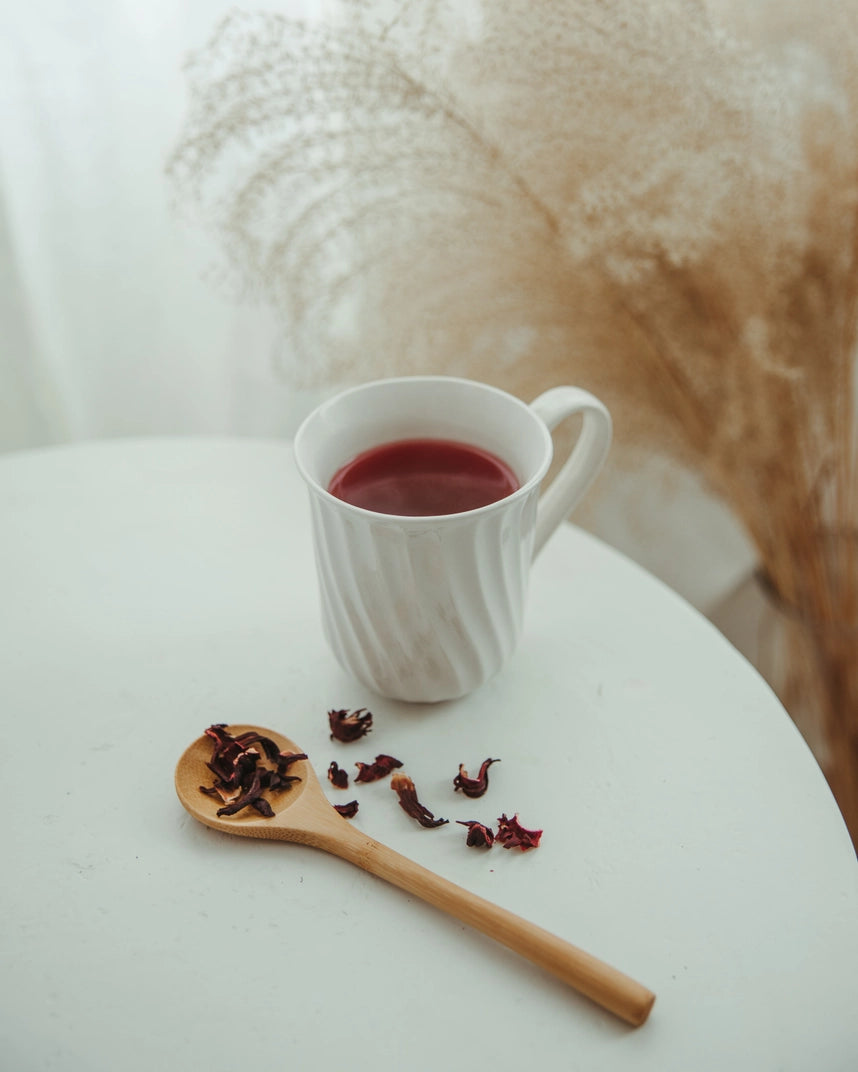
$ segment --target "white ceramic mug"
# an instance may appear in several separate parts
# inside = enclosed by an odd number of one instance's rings
[[[529,405],[494,386],[453,377],[415,376],[376,381],[357,386],[324,402],[305,419],[294,438],[295,460],[309,491],[325,635],[337,659],[363,683],[386,697],[416,702],[433,702],[461,697],[478,687],[505,665],[520,636],[531,561],[594,480],[608,453],[612,434],[611,416],[600,401],[582,389],[565,385],[548,390]],[[358,454],[382,443],[419,437],[458,440],[494,453],[511,466],[521,486],[505,498],[466,512],[429,516],[401,516],[364,510],[332,495],[327,489],[334,474]],[[552,428],[571,414],[582,414],[583,426],[570,455],[548,488],[540,488],[553,458]]]

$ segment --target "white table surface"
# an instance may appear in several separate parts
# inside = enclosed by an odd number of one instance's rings
[[[21,453],[0,461],[0,713],[4,746],[0,902],[0,1066],[5,1072],[276,1069],[430,1070],[546,1068],[616,1070],[854,1070],[858,1065],[858,865],[836,806],[811,755],[769,688],[702,617],[644,571],[571,525],[556,534],[534,568],[524,640],[507,669],[475,695],[452,704],[414,708],[373,697],[334,664],[320,632],[306,503],[287,444],[251,441],[150,439]],[[527,853],[467,849],[462,826],[423,830],[404,815],[384,782],[329,797],[361,800],[356,824],[399,851],[602,957],[652,987],[659,995],[648,1024],[633,1030],[484,937],[349,865],[308,848],[233,838],[203,828],[186,816],[173,793],[173,768],[180,751],[211,722],[250,722],[283,731],[307,750],[322,774],[332,758],[346,767],[385,751],[402,759],[427,807],[450,818],[494,820],[503,811],[545,831],[540,849]],[[376,716],[371,736],[348,747],[328,740],[327,709],[364,706]],[[450,785],[460,761],[473,770],[487,756],[498,757],[485,798],[466,802]]]

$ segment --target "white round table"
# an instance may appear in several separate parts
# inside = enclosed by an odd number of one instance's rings
[[[556,534],[533,570],[525,636],[510,665],[482,690],[460,702],[413,708],[374,697],[335,665],[321,635],[305,494],[286,443],[164,439],[114,442],[22,453],[0,460],[0,711],[5,749],[0,920],[0,1067],[8,1072],[296,1068],[372,1070],[521,1069],[851,1072],[858,1064],[858,866],[843,822],[810,752],[766,684],[702,617],[641,569],[571,525]],[[173,766],[184,747],[212,722],[254,723],[282,731],[310,753],[332,802],[360,799],[355,823],[395,849],[594,953],[657,991],[649,1022],[634,1030],[496,944],[356,868],[310,848],[219,835],[188,818],[173,792]],[[426,807],[454,822],[425,830],[404,815],[385,781],[338,792],[323,777],[331,759],[349,770],[383,752],[401,758]],[[459,818],[493,822],[503,812],[545,832],[535,852],[469,849]],[[327,710],[362,707],[375,715],[371,735],[348,746],[329,739]],[[469,801],[451,787],[460,762],[473,771],[486,757],[497,757],[485,797]]]

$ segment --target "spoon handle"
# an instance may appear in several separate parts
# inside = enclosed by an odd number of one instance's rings
[[[338,844],[325,847],[365,870],[422,899],[501,943],[557,977],[598,1004],[634,1026],[640,1026],[647,1018],[655,1000],[655,993],[618,970],[540,927],[445,879],[373,839],[354,832],[355,836],[338,839]]]

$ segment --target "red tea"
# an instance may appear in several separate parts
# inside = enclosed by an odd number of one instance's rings
[[[493,453],[466,443],[443,439],[415,438],[395,441],[376,446],[360,454],[337,471],[328,486],[328,491],[338,498],[353,505],[381,513],[414,516],[443,515],[476,509],[506,497],[519,487],[518,480],[509,466]]]

